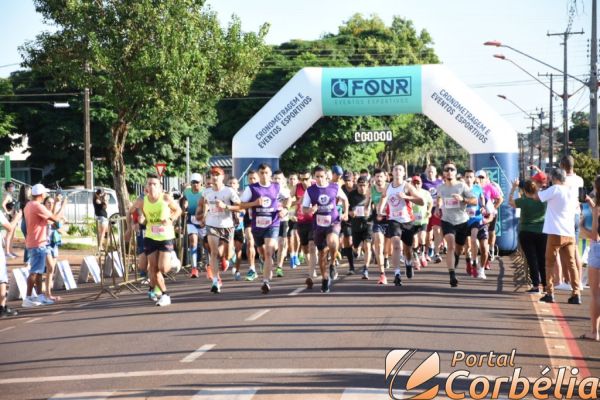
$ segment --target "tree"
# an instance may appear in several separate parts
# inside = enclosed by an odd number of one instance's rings
[[[433,49],[431,36],[425,31],[417,32],[411,20],[395,17],[389,27],[377,16],[365,17],[360,14],[355,14],[339,28],[338,32],[327,34],[315,41],[294,40],[275,47],[265,60],[260,71],[252,85],[248,98],[232,99],[220,102],[218,106],[219,124],[212,130],[214,147],[226,151],[234,134],[282,87],[302,68],[312,66],[320,67],[405,65],[439,63]],[[424,115],[402,115],[386,117],[325,117],[316,123],[289,149],[283,154],[280,163],[284,170],[296,170],[298,166],[309,167],[322,163],[329,165],[337,163],[351,169],[384,164],[397,161],[406,161],[420,165],[427,159],[443,159],[451,152],[454,158],[466,159],[467,154]],[[393,143],[359,144],[354,143],[353,133],[360,129],[392,129],[395,134]]]
[[[0,150],[4,152],[8,151],[12,143],[10,135],[14,130],[15,117],[14,113],[9,111],[11,109],[10,104],[2,103],[0,106]],[[8,96],[12,95],[12,88],[9,80],[7,79],[0,78],[0,100],[4,101],[8,101],[12,98]]]
[[[125,211],[127,197],[126,174],[124,156],[128,141],[135,143],[141,139],[152,141],[167,134],[164,123],[168,117],[188,126],[208,125],[215,120],[214,104],[221,98],[236,93],[245,93],[252,80],[267,49],[263,42],[268,28],[264,24],[257,33],[242,33],[239,19],[233,18],[227,29],[221,28],[215,13],[204,7],[205,0],[132,0],[93,2],[82,0],[35,0],[36,10],[59,29],[53,33],[43,33],[22,48],[26,65],[48,74],[54,79],[54,87],[89,87],[95,95],[101,96],[103,104],[114,115],[110,127],[110,143],[108,153],[121,212]]]
[[[585,187],[590,189],[593,188],[593,183],[596,177],[600,172],[600,160],[594,159],[591,155],[591,151],[587,150],[586,152],[582,152],[572,151],[571,154],[574,159],[574,168],[577,174],[583,178]]]

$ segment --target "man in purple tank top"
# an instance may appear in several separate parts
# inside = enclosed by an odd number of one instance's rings
[[[302,203],[304,213],[313,214],[313,236],[315,244],[319,252],[319,265],[323,279],[321,292],[329,292],[332,280],[326,265],[328,249],[333,264],[339,245],[339,236],[341,228],[341,220],[346,221],[348,217],[348,199],[339,185],[335,183],[328,183],[325,167],[317,166],[314,171],[314,176],[316,183],[309,187],[306,191]],[[336,206],[339,199],[342,204],[342,215],[340,216]],[[333,265],[330,265],[330,269],[333,269]]]
[[[270,290],[270,285],[271,273],[273,265],[273,254],[277,251],[279,231],[280,219],[287,212],[291,201],[290,197],[284,197],[286,194],[280,191],[280,185],[271,181],[272,171],[269,165],[265,164],[261,164],[258,169],[259,178],[259,182],[247,186],[241,197],[240,209],[252,208],[252,232],[255,243],[261,256],[264,261],[262,293],[267,294]],[[278,198],[283,200],[281,203]]]

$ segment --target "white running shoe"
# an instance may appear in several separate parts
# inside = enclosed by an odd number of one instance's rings
[[[171,300],[169,295],[163,294],[160,298],[158,302],[155,304],[158,306],[167,306],[171,304]]]
[[[556,290],[565,291],[571,291],[572,289],[571,285],[567,283],[563,282],[559,284],[554,286],[555,291]]]
[[[25,297],[22,302],[22,307],[25,308],[30,308],[40,306],[42,303],[38,301],[36,297],[30,296],[32,297]]]
[[[477,279],[481,279],[483,280],[487,279],[486,274],[485,276],[485,271],[483,267],[477,267]]]
[[[42,295],[37,296],[37,301],[41,303],[43,305],[50,305],[54,304],[54,300],[47,298],[44,294],[40,294]]]

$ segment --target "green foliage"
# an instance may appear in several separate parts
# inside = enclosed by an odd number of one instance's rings
[[[207,127],[214,123],[216,115],[214,105],[222,97],[234,94],[245,94],[267,50],[263,43],[268,26],[261,26],[258,33],[243,33],[240,20],[234,17],[226,29],[222,29],[215,13],[205,8],[203,0],[127,0],[111,2],[76,0],[35,0],[36,8],[47,21],[57,26],[56,32],[40,34],[35,41],[26,44],[22,49],[27,65],[51,78],[50,87],[58,89],[68,87],[80,88],[89,87],[94,95],[99,97],[109,119],[110,133],[108,145],[109,162],[122,213],[127,195],[125,163],[123,156],[131,152],[139,156],[139,142],[150,143],[163,140],[171,147],[158,156],[181,160],[181,135],[200,136],[198,143],[202,142]],[[147,156],[144,160],[136,159],[148,165],[152,158]],[[89,71],[84,68],[87,63]]]
[[[576,173],[583,178],[585,187],[590,189],[593,188],[593,183],[595,178],[600,172],[600,160],[597,160],[591,157],[591,152],[588,150],[586,153],[582,152],[572,151],[571,154],[574,158],[575,162],[574,167]]]
[[[249,97],[242,99],[227,99],[218,104],[219,123],[214,129],[210,144],[217,151],[229,154],[231,140],[237,131],[278,91],[303,67],[372,66],[426,64],[439,62],[432,47],[432,39],[426,31],[417,32],[411,21],[396,16],[389,27],[377,16],[365,17],[357,13],[341,26],[336,34],[326,34],[321,39],[313,41],[296,40],[273,47],[251,87]],[[440,161],[448,156],[468,162],[468,155],[424,115],[401,115],[387,117],[327,117],[320,120],[283,154],[280,163],[283,170],[291,171],[320,164],[331,165],[335,163],[352,170],[377,165],[387,167],[399,161],[421,166],[436,160]],[[392,129],[395,134],[393,144],[358,144],[354,143],[353,132],[362,129]]]
[[[11,110],[13,108],[10,103],[0,103],[0,151],[4,152],[8,151],[13,143],[9,135],[14,132],[14,126],[16,117]],[[5,96],[13,94],[12,88],[9,80],[0,77],[0,96],[1,94],[0,101],[12,101],[13,98]]]

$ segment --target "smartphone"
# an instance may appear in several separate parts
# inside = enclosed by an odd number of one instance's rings
[[[585,203],[587,193],[584,187],[579,187],[578,190],[578,199],[580,203]]]

